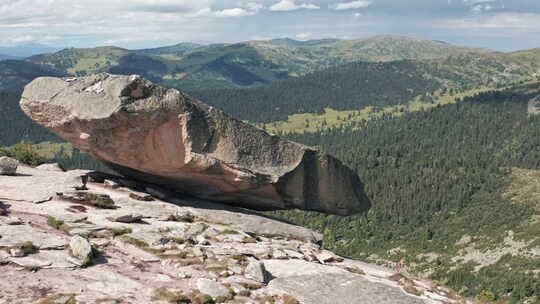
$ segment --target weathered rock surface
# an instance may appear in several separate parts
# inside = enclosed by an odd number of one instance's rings
[[[27,85],[21,99],[21,107],[28,116],[82,150],[96,157],[121,174],[132,179],[164,186],[170,189],[214,201],[224,202],[258,210],[268,210],[298,208],[342,215],[347,215],[364,211],[370,207],[370,203],[363,190],[363,185],[355,173],[333,157],[312,148],[283,139],[235,119],[176,90],[162,88],[138,76],[121,76],[101,74],[68,81],[59,78],[41,77]]]
[[[9,157],[3,156],[4,157],[0,157],[0,175],[15,175],[18,167],[19,163],[18,161],[14,159]]]
[[[143,216],[140,214],[125,214],[127,215],[122,215],[117,217],[113,219],[115,222],[126,223],[134,223],[139,222],[142,220]]]
[[[291,298],[299,300],[301,304],[324,303],[373,303],[384,304],[407,303],[468,303],[460,299],[452,299],[444,290],[411,278],[411,282],[421,296],[415,296],[397,281],[388,278],[395,273],[386,268],[346,259],[341,259],[320,247],[321,236],[311,230],[277,221],[243,209],[191,198],[167,197],[167,201],[157,199],[150,203],[130,198],[131,189],[122,188],[113,189],[100,182],[88,182],[88,193],[110,197],[117,208],[105,209],[66,200],[54,194],[80,185],[80,175],[85,171],[63,172],[39,170],[25,166],[19,166],[19,176],[0,176],[0,196],[4,210],[9,206],[10,216],[22,219],[21,225],[8,225],[0,220],[0,277],[10,279],[0,279],[0,303],[55,303],[50,300],[69,295],[74,299],[73,303],[105,303],[114,298],[120,303],[142,304],[170,302],[156,300],[162,293],[181,294],[188,297],[209,293],[216,303],[249,303],[294,303]],[[72,235],[82,234],[97,250],[92,264],[82,267],[82,261],[73,257],[69,250]],[[31,243],[38,249],[22,257],[13,257],[5,249],[20,248],[23,243]],[[128,214],[144,214],[144,223],[120,223],[109,220]],[[37,205],[28,200],[32,196],[28,189],[54,198],[50,201]],[[324,265],[314,257],[325,253]],[[279,260],[272,256],[278,252],[283,255]]]
[[[52,171],[63,172],[65,171],[60,164],[56,163],[48,163],[37,166],[36,168],[41,170]]]
[[[223,297],[229,294],[229,289],[220,283],[217,282],[212,280],[201,278],[197,280],[197,284],[196,284],[198,289],[201,293],[209,295],[213,298]]]

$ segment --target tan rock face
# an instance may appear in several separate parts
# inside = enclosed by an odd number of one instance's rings
[[[21,106],[25,113],[40,124],[53,131],[76,147],[96,157],[121,174],[136,180],[160,185],[179,192],[189,193],[194,196],[260,210],[297,208],[344,215],[366,211],[370,205],[358,176],[334,157],[309,147],[283,139],[233,118],[223,112],[198,101],[176,90],[162,88],[138,76],[123,76],[100,74],[68,81],[63,79],[46,77],[36,79],[26,87],[21,100]]]

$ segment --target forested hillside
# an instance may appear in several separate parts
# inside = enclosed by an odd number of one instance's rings
[[[4,60],[0,62],[0,92],[8,92],[17,91],[36,77],[45,76],[58,76],[56,77],[67,76],[64,72],[45,66],[28,62],[16,60]]]
[[[254,122],[268,122],[286,120],[288,116],[299,113],[323,113],[325,108],[337,110],[357,110],[370,106],[382,107],[408,103],[418,96],[424,101],[428,102],[432,101],[431,95],[439,89],[451,95],[462,91],[480,87],[503,87],[512,82],[533,78],[540,69],[540,63],[531,59],[540,57],[540,51],[530,51],[529,60],[518,60],[509,55],[462,55],[439,59],[416,61],[409,60],[379,63],[357,62],[331,68],[304,76],[273,83],[265,87],[250,89],[224,89],[195,91],[191,93],[202,100],[242,119]]]
[[[512,188],[516,172],[540,170],[540,116],[527,116],[527,103],[530,98],[540,94],[540,84],[535,84],[528,87],[481,94],[458,103],[446,105],[397,117],[386,116],[348,128],[332,129],[325,132],[290,136],[294,140],[318,146],[343,160],[358,172],[375,207],[366,215],[341,217],[299,211],[274,212],[270,214],[324,232],[326,246],[348,256],[372,261],[405,259],[411,270],[438,280],[469,296],[478,296],[486,300],[508,299],[513,304],[533,296],[540,296],[540,260],[537,252],[540,246],[540,213],[537,196],[529,200],[512,200]],[[351,131],[355,127],[362,131]]]

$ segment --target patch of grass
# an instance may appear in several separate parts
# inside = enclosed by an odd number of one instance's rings
[[[166,301],[173,304],[188,303],[192,303],[191,299],[180,291],[176,292],[172,292],[165,289],[158,289],[152,298],[152,300],[158,301],[156,300]]]
[[[188,251],[182,251],[182,252],[171,254],[161,254],[158,256],[164,259],[186,259],[192,253]]]
[[[69,297],[68,298],[67,302],[63,302],[61,303],[70,304],[77,304],[76,300],[75,299],[75,294],[67,294],[62,293],[54,295],[48,297],[39,303],[42,304],[55,304],[59,303],[56,301],[62,298],[67,297]]]
[[[32,254],[38,251],[38,249],[32,242],[28,241],[20,245],[19,247],[25,255]]]
[[[101,253],[99,250],[97,245],[95,244],[91,244],[91,253],[83,262],[83,266],[86,267],[91,265],[94,264],[94,263],[96,259]]]
[[[167,219],[167,221],[182,222],[192,223],[195,222],[196,218],[194,215],[188,212],[188,213],[183,214],[179,214],[169,215]]]
[[[126,234],[132,233],[132,229],[128,227],[122,227],[120,228],[114,228],[110,229],[111,233],[112,233],[113,237],[120,236]]]
[[[141,249],[147,250],[149,247],[148,243],[142,240],[137,239],[126,235],[125,235],[122,237],[124,241]]]
[[[361,275],[365,275],[366,273],[362,270],[356,267],[346,267],[346,270],[352,273],[358,274]]]
[[[241,296],[246,297],[250,297],[251,295],[251,291],[249,290],[243,290],[239,292],[238,295]]]
[[[243,286],[245,288],[249,290],[256,290],[262,288],[262,284],[257,283],[243,282],[238,283]]]
[[[405,291],[406,292],[413,295],[417,296],[421,296],[423,293],[422,291],[418,290],[415,286],[408,284],[403,287]]]
[[[283,299],[283,304],[300,304],[300,303],[295,297],[288,295],[284,295],[282,301]]]
[[[22,163],[26,164],[30,166],[37,166],[43,164],[43,159],[35,152],[33,147],[31,144],[23,142],[10,147],[4,148],[0,148],[0,157],[5,156],[13,158],[17,160]]]
[[[102,195],[90,193],[84,193],[83,196],[86,199],[89,204],[95,207],[102,209],[116,209],[116,207],[114,201],[107,195]]]
[[[191,298],[192,302],[195,304],[212,304],[216,303],[213,298],[209,295],[201,293],[194,293]]]
[[[235,260],[241,264],[247,264],[248,258],[248,256],[241,254],[235,254],[237,255],[232,255],[231,258]]]
[[[229,293],[225,295],[217,297],[215,301],[218,303],[224,303],[233,300],[236,294],[231,290],[229,288]]]
[[[261,296],[256,298],[257,303],[271,304],[275,304],[276,302],[276,298],[273,296],[268,295],[266,296]]]
[[[120,304],[122,303],[122,299],[114,298],[102,298],[104,299],[99,299],[95,302],[96,304],[109,303]]]
[[[47,223],[50,227],[54,227],[53,228],[67,233],[70,229],[70,227],[63,223],[65,222],[61,220],[58,220],[55,218],[51,216],[47,216]]]
[[[324,114],[319,114],[307,113],[290,115],[286,121],[278,121],[259,125],[271,133],[295,133],[299,134],[304,133],[314,133],[321,129],[332,129],[342,127],[356,121],[369,120],[381,117],[384,115],[401,116],[408,112],[414,112],[427,110],[442,105],[456,102],[456,100],[461,100],[465,97],[492,90],[494,88],[479,88],[452,95],[438,92],[433,93],[434,103],[422,102],[418,96],[405,105],[398,105],[381,108],[370,106],[360,110],[348,110],[340,111],[326,108]]]
[[[242,243],[257,243],[257,239],[253,237],[244,237],[242,241]]]
[[[219,231],[218,235],[232,235],[239,234],[239,232],[235,230],[229,229],[224,229],[226,230]]]

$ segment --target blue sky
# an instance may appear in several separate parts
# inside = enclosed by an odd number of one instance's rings
[[[354,39],[383,34],[414,36],[429,39],[446,41],[453,44],[487,47],[503,51],[540,47],[540,0],[309,0],[73,0],[0,0],[0,46],[11,46],[29,43],[38,43],[59,46],[89,47],[109,45],[131,48],[153,47],[181,42],[198,42],[203,43],[228,42],[285,37],[301,39],[335,38]]]

